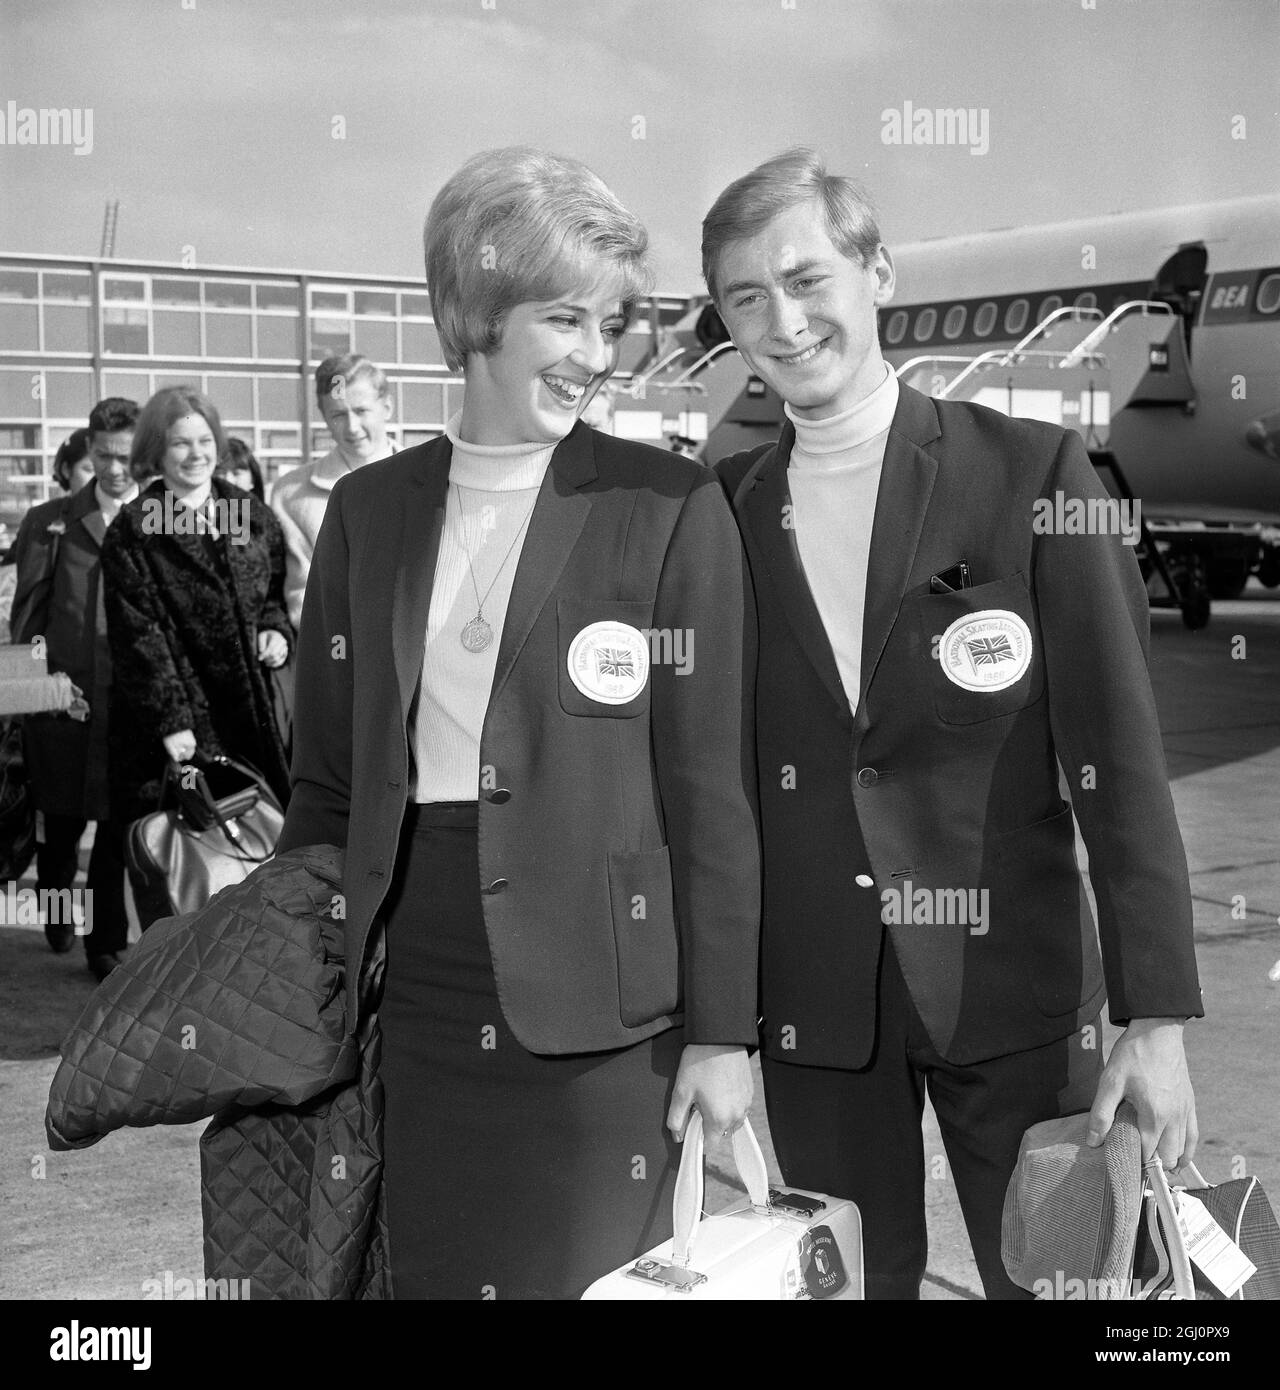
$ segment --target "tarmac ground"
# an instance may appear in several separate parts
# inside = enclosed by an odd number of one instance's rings
[[[1206,1017],[1187,1026],[1186,1038],[1201,1135],[1197,1164],[1211,1182],[1253,1173],[1280,1207],[1280,669],[1280,594],[1252,583],[1240,600],[1216,603],[1210,626],[1192,634],[1174,611],[1152,611],[1151,664],[1172,788],[1190,864],[1196,938]],[[0,941],[0,1299],[139,1299],[149,1278],[198,1279],[202,1269],[197,1142],[203,1124],[121,1132],[84,1151],[54,1154],[46,1150],[42,1115],[61,1040],[95,987],[79,947],[62,957],[51,954],[38,927],[2,926]],[[925,1130],[930,1257],[922,1297],[941,1301],[982,1297],[935,1119],[926,1109]],[[710,1150],[706,1210],[715,1211],[736,1195],[727,1153]],[[777,1178],[760,1088],[751,1118]],[[1118,1031],[1107,1027],[1107,1048]]]

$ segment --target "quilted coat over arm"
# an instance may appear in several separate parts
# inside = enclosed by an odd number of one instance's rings
[[[379,1208],[381,1089],[376,1077],[378,1040],[375,1015],[357,1038],[346,1033],[342,910],[342,852],[331,846],[311,846],[281,855],[217,895],[199,912],[157,922],[94,994],[64,1044],[45,1118],[53,1150],[87,1147],[119,1127],[215,1119],[200,1141],[206,1277],[248,1279],[254,1298],[352,1298],[385,1296],[385,1234]]]

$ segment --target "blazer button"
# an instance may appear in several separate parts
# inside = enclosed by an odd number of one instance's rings
[[[875,768],[867,767],[859,770],[857,774],[857,782],[860,787],[867,788],[875,785],[879,779],[879,774]]]
[[[485,894],[493,895],[500,894],[506,891],[509,885],[507,879],[503,878],[499,878],[492,881],[484,890]]]
[[[487,796],[488,801],[494,804],[504,804],[510,800],[512,794],[510,790],[506,788],[498,788],[489,792]]]
[[[855,882],[858,886],[866,888],[874,887],[874,878],[867,874],[861,873],[856,875]]]

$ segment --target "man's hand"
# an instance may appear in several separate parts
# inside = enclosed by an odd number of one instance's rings
[[[1137,1112],[1144,1162],[1157,1152],[1165,1169],[1173,1169],[1193,1161],[1198,1138],[1194,1096],[1184,1054],[1182,1020],[1170,1018],[1133,1019],[1113,1048],[1100,1079],[1089,1122],[1088,1144],[1097,1148],[1110,1130],[1118,1104],[1127,1099]]]
[[[738,1127],[746,1117],[752,1099],[754,1084],[746,1047],[730,1045],[689,1044],[683,1050],[666,1124],[678,1142],[682,1140],[691,1107],[696,1106],[701,1114],[707,1138],[723,1135]]]
[[[264,630],[257,635],[258,660],[272,669],[282,666],[288,658],[288,644],[285,638],[280,632],[273,630]]]

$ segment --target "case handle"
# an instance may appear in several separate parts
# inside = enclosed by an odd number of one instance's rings
[[[691,1262],[693,1237],[702,1213],[704,1190],[704,1132],[701,1113],[694,1107],[687,1123],[673,1201],[673,1262],[686,1267]],[[753,1206],[767,1207],[769,1187],[767,1166],[749,1121],[745,1119],[733,1132],[731,1142],[735,1165]]]
[[[1154,1156],[1144,1167],[1149,1177],[1160,1222],[1168,1251],[1176,1296],[1180,1299],[1194,1301],[1196,1297],[1192,1269],[1170,1187],[1162,1164],[1158,1156]]]

